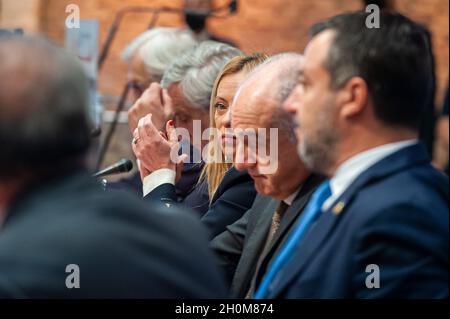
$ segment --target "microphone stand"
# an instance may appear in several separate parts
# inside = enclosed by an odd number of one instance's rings
[[[157,20],[161,12],[168,13],[184,13],[187,11],[184,9],[176,8],[164,6],[160,8],[156,8],[140,6],[133,6],[129,7],[125,7],[118,11],[112,24],[109,30],[105,41],[100,54],[98,62],[98,70],[101,69],[109,53],[110,48],[121,23],[125,15],[132,12],[137,13],[153,13],[152,19],[147,29],[153,28],[156,24]],[[237,11],[237,1],[233,0],[227,5],[222,6],[214,9],[209,12],[208,15],[215,18],[225,18]],[[224,11],[227,10],[227,14],[221,15],[219,13]]]
[[[124,87],[120,98],[117,104],[115,111],[113,120],[107,132],[104,140],[100,147],[97,161],[96,166],[96,170],[99,170],[101,166],[112,138],[114,132],[118,123],[120,114],[123,111],[126,101],[130,88],[128,81]]]
[[[126,7],[122,9],[117,13],[113,22],[109,30],[98,60],[98,69],[101,69],[108,55],[113,41],[121,23],[125,15],[129,13],[153,13],[153,16],[151,22],[148,27],[149,30],[154,27],[161,12],[174,13],[184,13],[183,9],[167,7],[156,8],[139,6],[133,6],[131,7]]]

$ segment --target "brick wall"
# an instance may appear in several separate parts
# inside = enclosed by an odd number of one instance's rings
[[[234,40],[245,52],[262,51],[270,53],[285,51],[302,51],[307,41],[306,33],[310,25],[317,21],[345,11],[362,9],[361,0],[241,0],[238,14],[230,18],[209,21],[209,29],[214,33]],[[27,11],[24,3],[32,1],[38,1],[41,7],[39,30],[58,42],[63,44],[64,34],[65,7],[70,3],[79,4],[82,19],[97,19],[100,23],[100,44],[104,42],[107,31],[113,20],[115,12],[126,6],[139,5],[158,7],[162,5],[180,7],[183,0],[28,0],[24,2],[15,0],[0,0],[2,4],[8,2],[23,7],[23,12]],[[449,57],[449,0],[392,0],[394,8],[429,27],[433,35],[433,44],[436,61],[436,69],[438,89],[436,102],[440,106],[448,79]],[[120,61],[120,51],[134,37],[146,29],[151,17],[147,14],[128,14],[124,20],[113,44],[112,49],[100,75],[99,90],[107,97],[117,97],[125,80],[126,66]],[[178,15],[166,14],[161,16],[158,25],[165,26],[182,26],[182,19]],[[114,154],[129,153],[129,148],[123,143],[114,143],[112,150]],[[125,125],[119,127],[118,134],[125,139],[129,136]],[[227,0],[216,0],[215,4],[219,5],[227,2]],[[108,161],[112,161],[118,157],[110,155]],[[9,19],[8,25],[12,25],[16,19]],[[7,15],[3,11],[2,16]]]
[[[302,51],[307,41],[306,32],[309,26],[319,20],[347,10],[356,10],[362,7],[360,0],[241,0],[238,14],[227,19],[213,20],[209,22],[209,29],[216,34],[235,40],[245,52],[262,51],[273,53],[284,51]],[[58,42],[62,43],[64,35],[64,28],[65,6],[70,3],[74,3],[80,6],[82,18],[99,20],[101,26],[100,35],[101,43],[103,43],[108,28],[113,21],[114,13],[128,5],[141,5],[158,7],[162,5],[177,7],[181,6],[182,0],[42,0],[42,30]],[[449,25],[448,16],[449,4],[448,0],[394,0],[394,7],[410,17],[427,25],[433,33],[433,44],[437,63],[438,91],[437,100],[441,102],[444,88],[447,84],[448,74],[448,57]],[[128,14],[124,20],[114,42],[110,56],[105,65],[100,78],[100,89],[105,93],[117,95],[125,76],[126,68],[120,60],[120,51],[128,41],[145,29],[150,19],[149,14]],[[179,26],[183,23],[179,16],[172,14],[163,14],[157,25],[170,26]],[[227,2],[224,0],[214,1],[219,5]]]

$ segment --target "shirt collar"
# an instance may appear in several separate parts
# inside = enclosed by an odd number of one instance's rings
[[[303,185],[301,185],[296,191],[283,200],[284,203],[290,206],[292,205],[292,203],[300,191]]]
[[[415,138],[414,140],[409,140],[391,143],[379,146],[360,153],[352,157],[340,165],[332,179],[330,180],[330,184],[332,195],[324,204],[324,209],[326,209],[347,189],[358,176],[370,167],[384,158],[406,147],[416,144],[418,142]]]

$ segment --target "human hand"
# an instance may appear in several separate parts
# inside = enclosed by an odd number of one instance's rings
[[[142,179],[146,176],[155,171],[162,168],[167,168],[177,172],[177,178],[179,179],[181,172],[183,161],[187,158],[187,154],[178,155],[179,146],[178,137],[172,120],[168,121],[166,125],[167,138],[159,131],[155,127],[152,122],[152,114],[150,114],[139,120],[138,125],[134,132],[134,137],[132,145],[133,151],[140,162]]]
[[[128,122],[130,130],[133,133],[136,128],[137,128],[138,122],[141,118],[149,114],[152,114],[152,120],[155,126],[159,130],[163,130],[167,112],[166,109],[171,109],[171,101],[167,94],[162,92],[164,92],[159,83],[154,82],[147,88],[141,96],[130,109],[128,112]]]

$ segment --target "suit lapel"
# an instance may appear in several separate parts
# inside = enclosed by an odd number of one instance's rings
[[[252,250],[255,254],[259,254],[264,247],[270,227],[271,227],[273,213],[278,206],[280,202],[272,198],[267,204],[265,208],[261,213],[256,224],[255,225],[254,229],[250,235],[250,238],[247,245],[251,245]]]
[[[262,252],[272,220],[272,215],[274,211],[279,204],[279,201],[266,197],[260,197],[260,200],[256,199],[255,204],[258,200],[258,205],[252,208],[252,216],[256,216],[257,220],[245,244],[245,248],[242,255],[234,276],[232,285],[234,286],[233,291],[239,290],[241,295],[245,295],[246,291],[241,291],[247,289],[253,276],[259,255]],[[245,263],[241,261],[246,261]]]
[[[295,260],[295,262],[289,262],[283,271],[283,275],[275,280],[273,286],[277,288],[270,294],[277,294],[282,291],[293,279],[297,277],[299,272],[304,268],[322,245],[323,241],[328,237],[328,235],[337,224],[341,217],[346,212],[342,211],[339,215],[332,214],[329,210],[321,214],[321,216],[318,221],[314,224],[302,240],[302,243],[295,252],[291,260]]]
[[[225,191],[231,188],[235,185],[248,180],[250,182],[251,178],[246,171],[239,171],[233,166],[226,172],[214,195],[212,200],[211,203],[213,203],[219,198],[220,198]]]
[[[270,248],[268,252],[264,258],[272,255],[274,248],[276,249],[285,236],[286,232],[288,232],[292,225],[298,218],[301,213],[305,207],[310,198],[310,197],[315,190],[324,179],[325,178],[315,175],[311,175],[305,182],[302,187],[299,193],[294,200],[292,204],[286,211],[284,216],[281,221],[280,226],[272,241]]]
[[[302,213],[312,194],[324,179],[323,177],[316,175],[311,175],[302,186],[301,190],[294,200],[292,204],[286,211],[279,228],[275,235],[269,248],[263,257],[263,260],[257,278],[257,284],[259,284],[261,279],[265,273],[270,262],[274,255],[288,237],[287,235],[292,228],[292,226]]]
[[[283,271],[283,276],[273,283],[274,290],[269,294],[274,297],[280,294],[311,260],[329,234],[336,226],[348,209],[347,209],[352,200],[359,190],[371,183],[378,182],[386,177],[417,165],[422,165],[429,161],[425,148],[419,144],[408,147],[388,156],[377,163],[361,174],[333,204],[328,210],[323,213],[301,241],[300,245],[294,254],[291,260]]]

